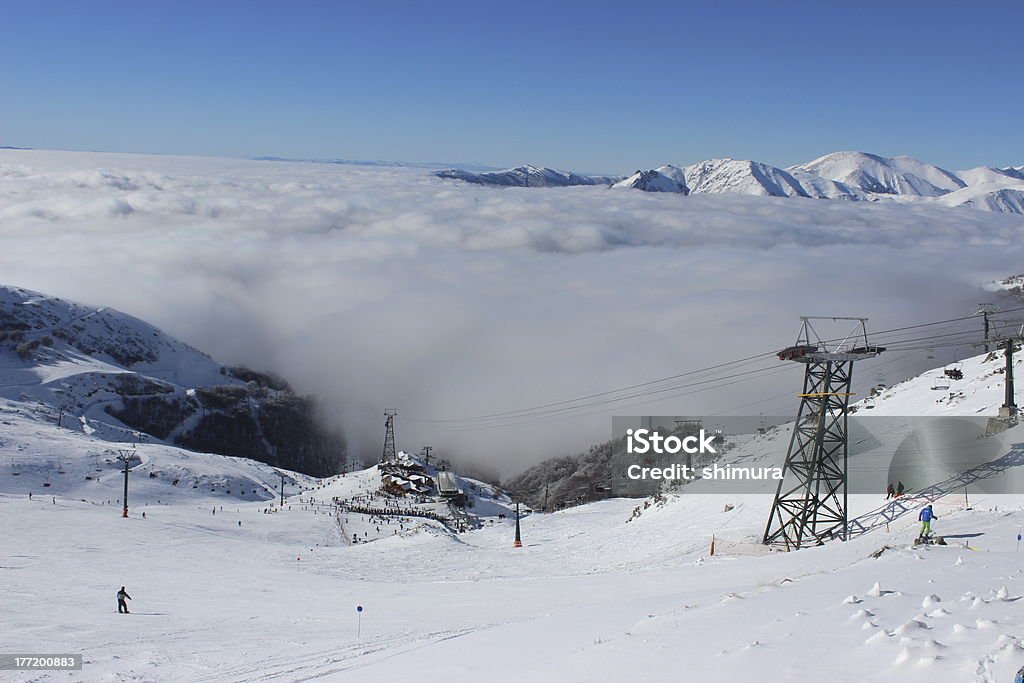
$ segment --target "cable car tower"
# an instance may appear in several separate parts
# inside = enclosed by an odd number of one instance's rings
[[[796,344],[780,351],[778,359],[805,364],[803,391],[783,470],[783,478],[779,483],[763,539],[764,544],[783,544],[787,550],[820,544],[827,538],[847,538],[847,416],[854,362],[878,356],[885,348],[868,345],[866,326],[867,318],[827,317],[801,317],[801,327]],[[852,323],[852,329],[840,339],[822,339],[814,327],[815,320],[837,322],[844,321]]]
[[[386,432],[383,450],[380,462],[381,464],[394,463],[397,459],[395,444],[394,425],[394,419],[397,414],[397,410],[390,409],[385,410],[386,422],[385,424]]]

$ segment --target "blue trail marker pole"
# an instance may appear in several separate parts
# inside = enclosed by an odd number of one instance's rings
[[[361,615],[363,611],[363,607],[359,604],[356,609],[357,613],[357,640],[361,634]]]
[[[1017,538],[1017,547],[1016,551],[1019,552],[1020,544],[1022,539],[1022,535],[1019,530],[1019,532]]]

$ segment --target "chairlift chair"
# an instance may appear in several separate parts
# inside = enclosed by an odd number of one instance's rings
[[[959,348],[954,350],[954,356],[953,363],[948,367],[944,369],[944,375],[953,380],[963,380],[963,362],[958,360],[959,352]]]
[[[948,377],[942,376],[944,377],[937,377],[934,381],[932,388],[932,390],[945,391],[949,389],[950,385]]]

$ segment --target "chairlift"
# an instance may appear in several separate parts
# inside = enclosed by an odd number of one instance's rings
[[[942,376],[944,377],[937,377],[934,381],[933,385],[930,389],[940,391],[945,391],[949,389],[950,385],[948,377]]]
[[[928,347],[927,352],[927,359],[935,359],[935,351],[934,347]]]
[[[870,397],[865,399],[863,407],[866,409],[871,409],[875,408],[875,399]]]
[[[963,365],[962,361],[958,361],[958,353],[959,349],[957,348],[954,352],[954,361],[950,366],[944,369],[944,375],[953,380],[963,380]]]

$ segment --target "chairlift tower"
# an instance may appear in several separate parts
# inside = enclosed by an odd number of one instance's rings
[[[122,518],[128,518],[128,481],[130,470],[130,463],[136,456],[135,450],[119,449],[117,459],[124,464],[123,473],[124,477],[123,488],[123,503]]]
[[[397,410],[390,409],[385,410],[386,422],[385,424],[386,432],[382,456],[380,462],[387,463],[396,461],[397,457],[395,447],[394,424],[394,419],[397,414]]]
[[[972,316],[983,315],[983,325],[985,344],[985,352],[990,354],[991,350],[988,343],[990,331],[990,323],[989,316],[999,311],[999,306],[991,303],[978,303],[979,308]]]
[[[867,318],[825,317],[802,317],[797,343],[779,352],[780,360],[799,362],[805,365],[803,389],[799,395],[800,403],[783,470],[783,477],[778,486],[763,539],[764,544],[782,544],[789,550],[820,544],[827,538],[838,537],[845,539],[847,532],[847,416],[854,362],[875,357],[885,348],[868,345],[866,326]],[[814,328],[815,321],[850,322],[853,328],[840,339],[823,339]]]

